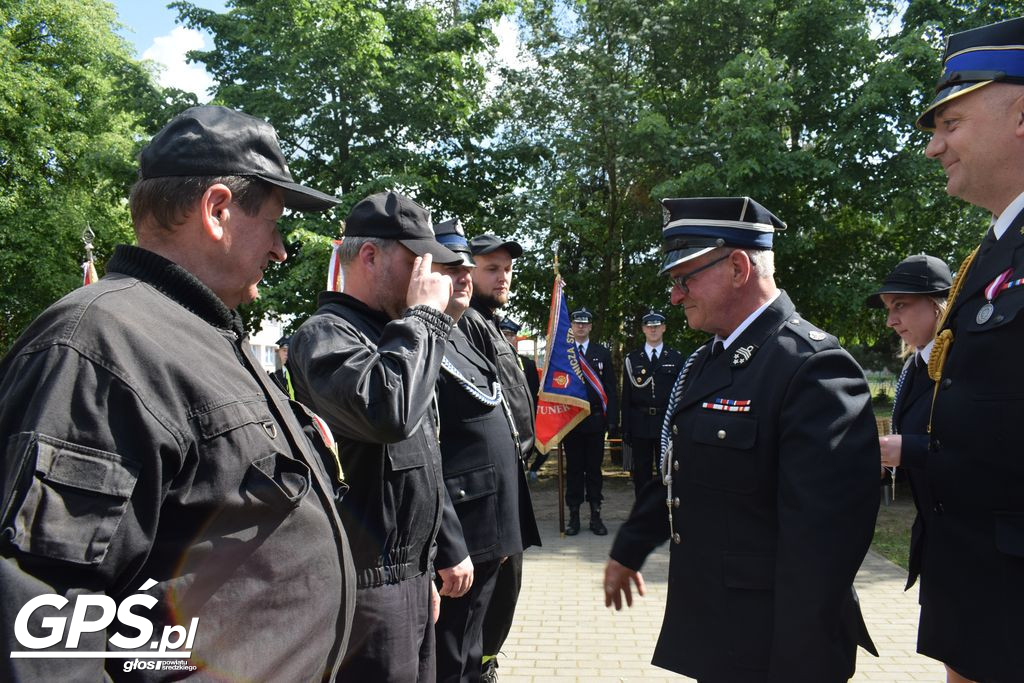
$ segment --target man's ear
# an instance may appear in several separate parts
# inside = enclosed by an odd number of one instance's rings
[[[729,259],[733,272],[732,282],[734,287],[741,287],[748,281],[752,274],[753,267],[748,253],[741,249],[735,249],[730,255]]]
[[[231,190],[227,186],[218,183],[211,186],[205,191],[200,201],[200,217],[204,233],[215,241],[223,240],[225,232],[224,227],[230,220],[230,206],[233,198]]]

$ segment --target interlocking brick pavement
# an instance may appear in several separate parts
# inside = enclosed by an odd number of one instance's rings
[[[653,553],[642,570],[648,594],[620,612],[603,607],[602,571],[616,530],[626,518],[633,499],[632,486],[623,474],[606,475],[604,517],[610,535],[599,538],[587,529],[588,513],[585,504],[581,512],[583,527],[578,537],[559,536],[557,494],[552,457],[540,482],[532,485],[544,546],[526,551],[523,586],[513,629],[499,657],[499,680],[503,683],[535,683],[560,682],[615,683],[636,681],[677,683],[692,680],[650,665],[664,610],[668,564],[667,544]],[[917,588],[904,592],[905,570],[872,552],[866,558],[855,583],[868,627],[881,656],[877,659],[860,649],[854,682],[946,682],[943,665],[915,652],[918,613]]]

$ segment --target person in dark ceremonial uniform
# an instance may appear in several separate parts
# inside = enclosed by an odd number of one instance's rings
[[[895,475],[895,467],[901,467],[906,472],[918,513],[913,526],[907,589],[915,583],[920,572],[920,560],[928,520],[932,513],[932,502],[927,490],[926,474],[928,441],[927,430],[935,384],[928,375],[928,364],[940,315],[944,309],[951,284],[950,270],[945,262],[933,256],[921,254],[911,256],[899,263],[886,278],[882,286],[866,300],[869,307],[887,309],[887,324],[901,337],[902,355],[906,359],[897,380],[892,413],[891,434],[880,437],[881,463]]]
[[[943,662],[965,679],[988,683],[1024,680],[1019,644],[1024,630],[1024,463],[1021,426],[1024,409],[1024,356],[1020,351],[1024,333],[1024,145],[1024,17],[950,35],[944,57],[944,73],[936,88],[938,94],[918,120],[918,126],[933,133],[924,153],[945,168],[948,193],[992,213],[992,224],[981,244],[960,266],[929,362],[930,376],[937,384],[932,410],[926,480],[933,507],[922,551],[918,651]]]
[[[280,363],[280,367],[269,374],[274,383],[290,398],[294,399],[294,390],[291,384],[291,380],[287,369],[288,347],[290,340],[290,336],[282,336],[276,343],[278,347],[275,352]]]
[[[604,455],[605,433],[618,431],[617,383],[610,352],[606,347],[589,339],[593,324],[593,313],[585,307],[571,313],[571,330],[574,337],[578,356],[586,359],[602,386],[608,405],[592,384],[587,381],[587,392],[590,405],[590,414],[566,435],[562,443],[566,457],[567,481],[565,498],[569,511],[569,520],[566,526],[566,535],[577,535],[580,529],[579,508],[585,499],[590,504],[590,530],[597,535],[607,535],[607,529],[601,517],[603,479],[601,467]]]
[[[502,563],[511,555],[521,554],[525,545],[540,541],[512,423],[494,365],[471,343],[458,327],[453,327],[437,382],[437,395],[441,457],[447,491],[458,517],[445,519],[438,533],[438,566],[453,566],[468,552],[474,567],[473,584],[461,597],[443,597],[436,629],[437,655],[437,679],[439,683],[475,682],[481,678],[483,625]],[[434,266],[435,271],[449,275],[454,289],[446,311],[456,322],[470,305],[474,263],[460,223],[455,218],[433,226],[437,239],[462,258],[461,264]],[[521,501],[520,491],[527,493]]]
[[[714,335],[686,360],[673,387],[662,436],[661,483],[645,487],[614,542],[605,573],[605,604],[632,603],[631,583],[645,593],[640,568],[649,553],[668,539],[671,545],[666,612],[652,663],[707,683],[839,683],[854,675],[858,643],[873,652],[852,584],[871,541],[879,502],[879,446],[868,386],[860,367],[833,337],[806,321],[774,282],[773,234],[786,224],[749,197],[663,199],[668,217],[663,233],[666,256],[662,270],[672,279],[671,303],[684,307],[689,326]]]
[[[624,362],[621,427],[623,441],[630,447],[632,456],[632,475],[635,494],[639,496],[640,489],[652,479],[652,468],[660,451],[659,443],[664,414],[672,386],[684,359],[679,352],[664,345],[663,340],[666,327],[666,317],[661,313],[652,309],[642,319],[642,329],[646,339],[645,345],[630,352]]]
[[[522,354],[518,354],[521,367],[525,376],[528,387],[533,398],[535,411],[540,388],[539,376],[535,361],[531,358]],[[499,323],[499,328],[508,342],[516,349],[516,337],[523,326],[506,316]]]
[[[469,242],[472,255],[477,267],[473,269],[473,294],[470,306],[459,321],[459,327],[470,341],[496,367],[501,385],[515,424],[520,456],[526,462],[533,449],[535,402],[517,353],[498,328],[502,318],[498,310],[509,302],[514,271],[514,261],[524,253],[522,247],[513,240],[505,240],[490,233],[472,238]],[[494,593],[484,624],[484,668],[481,681],[496,680],[497,656],[511,628],[522,582],[522,552],[510,556],[501,566]],[[520,493],[522,502],[529,499],[528,487],[524,486]],[[529,541],[525,545],[540,545],[539,536],[535,542]]]

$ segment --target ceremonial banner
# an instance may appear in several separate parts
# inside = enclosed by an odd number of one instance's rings
[[[556,275],[553,289],[547,334],[547,349],[545,365],[541,374],[535,431],[536,435],[535,446],[539,452],[546,453],[555,448],[565,435],[590,414],[590,404],[587,396],[586,381],[570,328],[569,314],[563,295],[563,283],[560,276]]]
[[[342,240],[333,240],[333,246],[329,264],[326,287],[327,291],[342,292],[344,288],[344,279],[339,256],[339,251],[342,244]]]
[[[89,285],[98,280],[99,278],[92,259],[91,258],[82,264],[83,274],[83,286]]]

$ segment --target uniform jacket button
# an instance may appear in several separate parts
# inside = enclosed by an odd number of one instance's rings
[[[676,497],[673,500],[673,507],[675,508],[679,508],[681,503],[680,498]]]
[[[680,466],[678,460],[674,461],[673,462],[673,469],[676,471],[678,471]]]
[[[936,452],[940,451],[942,447],[941,441],[938,439],[933,439],[932,444],[932,449],[935,453]]]
[[[941,383],[941,388],[943,389],[947,389],[951,386],[952,382],[953,381],[949,378],[944,378]]]
[[[727,435],[726,430],[722,429],[717,432],[717,438],[723,441],[726,437]]]
[[[464,489],[460,489],[458,492],[458,496],[459,498],[463,498],[466,496],[466,492]]]
[[[678,532],[674,533],[672,539],[675,544],[680,544],[681,542],[681,537],[680,535]]]
[[[935,504],[933,509],[936,514],[942,514],[944,511],[944,507],[942,502],[938,500]]]
[[[678,435],[678,427],[677,425],[673,425],[672,427],[672,431],[674,435]]]

